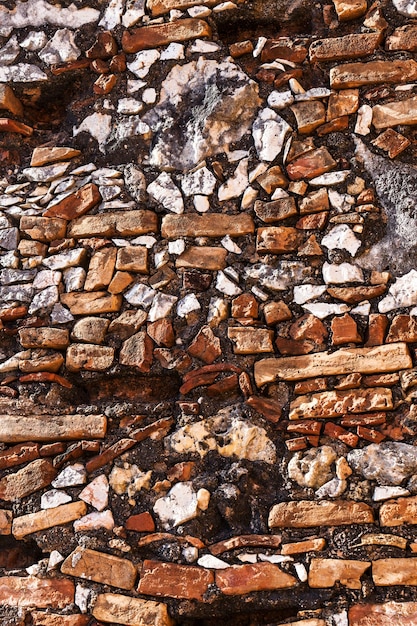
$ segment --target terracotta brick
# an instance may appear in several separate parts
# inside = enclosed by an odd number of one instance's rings
[[[89,622],[90,616],[78,614],[72,615],[68,615],[45,613],[36,611],[32,611],[31,615],[33,622],[33,626],[87,626]]]
[[[21,539],[30,534],[65,524],[76,520],[85,515],[87,511],[87,505],[83,502],[71,502],[71,503],[29,514],[17,517],[13,520],[12,529],[12,533],[16,539]]]
[[[368,299],[375,298],[383,294],[386,290],[386,285],[377,285],[372,287],[368,286],[362,287],[328,287],[327,292],[333,297],[349,304],[356,304]],[[380,314],[370,314],[370,317],[376,317]],[[381,315],[380,317],[386,317]]]
[[[34,460],[40,457],[39,445],[35,443],[26,443],[26,442],[4,450],[0,452],[0,470],[11,468]]]
[[[0,512],[0,535],[10,535],[12,531],[12,512],[7,510],[1,509]]]
[[[320,175],[329,171],[335,167],[336,163],[331,155],[325,147],[322,147],[308,152],[290,163],[287,167],[287,171],[288,175],[291,180],[300,180],[305,178],[310,179]]]
[[[357,435],[361,438],[367,441],[374,443],[379,443],[383,441],[386,437],[379,431],[374,429],[370,429],[360,425],[357,425]]]
[[[41,327],[42,328],[27,328],[19,330],[19,341],[24,348],[37,348],[63,350],[67,348],[69,344],[69,332],[65,329]]]
[[[380,33],[368,33],[364,34],[354,34],[326,39],[320,39],[313,42],[309,48],[309,54],[311,62],[321,62],[343,60],[353,59],[358,58],[372,54],[380,43],[381,37]]]
[[[339,581],[343,585],[350,589],[361,589],[361,577],[367,569],[371,566],[371,562],[367,561],[363,561],[342,559],[312,559],[310,566],[308,578],[308,583],[311,588],[324,588],[333,587]]]
[[[204,600],[204,595],[208,590],[209,585],[214,584],[214,576],[212,572],[199,567],[183,565],[173,563],[145,560],[140,571],[140,581],[137,589],[140,594],[158,596],[166,596],[177,598]]]
[[[358,331],[356,321],[347,313],[342,316],[334,317],[331,323],[332,337],[332,345],[341,345],[347,343],[361,343],[362,339]]]
[[[334,67],[330,71],[330,85],[332,89],[337,89],[352,88],[370,85],[385,83],[391,84],[404,83],[417,79],[417,63],[411,59],[409,60],[401,60],[389,61],[391,60],[372,61],[365,63],[352,63]]]
[[[128,211],[109,212],[97,215],[85,216],[77,218],[70,223],[68,229],[68,237],[80,238],[96,236],[110,237],[121,236],[134,236],[144,234],[151,232],[157,232],[158,228],[158,222],[157,215],[153,212],[149,210],[132,210]]]
[[[297,215],[297,209],[295,201],[293,197],[289,197],[285,198],[281,198],[271,202],[256,201],[254,205],[254,210],[257,216],[265,223],[272,223],[286,219]]]
[[[215,582],[223,594],[228,595],[242,595],[253,592],[260,591],[291,588],[298,584],[297,579],[281,570],[278,566],[270,563],[256,563],[258,564],[236,565],[215,572]]]
[[[326,390],[328,385],[326,378],[317,378],[314,379],[298,382],[294,385],[294,393],[298,395],[312,393],[310,392],[321,391]]]
[[[149,512],[145,512],[139,514],[130,516],[126,521],[125,526],[126,530],[131,530],[139,532],[155,532],[155,523],[150,513]]]
[[[94,183],[88,183],[74,193],[48,208],[43,217],[50,217],[59,218],[67,220],[72,220],[86,213],[93,207],[101,202],[102,198],[98,188]]]
[[[210,545],[209,549],[212,554],[217,555],[221,554],[230,550],[233,550],[237,548],[250,547],[265,547],[275,549],[281,545],[281,535],[257,535],[240,535],[232,537],[229,539]]]
[[[287,440],[286,439],[285,444],[288,450],[292,452],[303,450],[308,448],[307,438],[305,437],[298,437],[293,439]]]
[[[335,501],[331,502],[323,501],[319,502],[303,501],[297,501],[293,502],[283,502],[273,506],[270,512],[268,524],[272,528],[308,528],[318,526],[334,526],[355,524],[374,523],[372,508],[364,503],[348,501]]]
[[[376,560],[372,564],[372,576],[375,586],[381,586],[406,585],[417,585],[417,558],[389,558]]]
[[[192,268],[210,270],[223,270],[226,266],[226,258],[228,253],[226,249],[218,247],[213,247],[207,246],[203,247],[199,246],[189,246],[176,260],[176,267]]]
[[[258,303],[256,299],[252,294],[248,293],[244,293],[237,297],[232,301],[232,306],[231,311],[232,317],[237,318],[258,318]]]
[[[258,253],[263,253],[284,254],[296,250],[301,241],[301,234],[293,227],[282,227],[262,227],[257,229],[257,240],[256,245]]]
[[[300,419],[323,417],[334,417],[348,412],[355,413],[369,412],[381,410],[389,410],[393,408],[392,390],[384,388],[370,388],[366,389],[343,391],[329,391],[303,396],[298,396],[290,405],[289,419]]]
[[[302,230],[317,230],[321,231],[325,229],[327,222],[329,213],[325,211],[308,215],[301,218],[296,222],[296,228]]]
[[[417,322],[414,317],[407,315],[398,315],[393,318],[386,340],[386,343],[391,343],[399,341],[406,342],[417,342]]]
[[[0,499],[7,501],[15,501],[25,497],[48,486],[56,476],[57,472],[49,461],[43,459],[39,459],[33,461],[15,473],[11,473],[3,477],[0,481]]]
[[[269,302],[265,304],[263,311],[265,318],[266,323],[269,325],[274,325],[280,322],[288,320],[292,318],[292,314],[288,306],[282,301],[277,301],[273,302]]]
[[[192,214],[180,215],[165,215],[162,220],[161,234],[163,238],[174,239],[181,237],[198,237],[202,236],[211,237],[222,237],[226,235],[235,236],[241,236],[253,233],[254,229],[253,219],[248,214],[231,215],[211,213],[204,215],[196,215]]]
[[[7,606],[12,606],[22,608],[30,607],[62,609],[74,602],[75,587],[72,581],[65,579],[42,579],[31,576],[26,577],[10,576],[5,576],[0,578],[0,603]]]
[[[273,352],[273,346],[272,342],[273,336],[273,331],[271,330],[248,327],[228,327],[228,337],[233,343],[233,349],[235,354],[253,354]]]
[[[331,438],[339,440],[351,447],[356,447],[358,440],[358,436],[333,423],[326,423],[323,431],[323,435],[329,436]]]
[[[20,230],[31,238],[43,242],[49,242],[66,237],[67,223],[65,220],[57,218],[53,218],[33,216],[23,216],[20,221]]]
[[[280,420],[282,409],[282,404],[274,400],[269,399],[261,396],[252,396],[246,400],[246,404],[254,409],[268,420],[274,423]]]
[[[61,572],[65,574],[82,578],[128,590],[133,589],[137,575],[136,567],[128,560],[97,551],[79,547],[66,558],[61,567]]]
[[[382,345],[384,342],[385,335],[388,325],[388,320],[386,316],[382,314],[370,314],[369,319],[368,332],[368,336],[365,346],[373,346]]]
[[[192,356],[200,359],[207,364],[213,363],[222,353],[220,340],[213,332],[209,326],[203,326],[191,343],[188,349],[188,353]]]
[[[282,544],[281,554],[286,555],[302,554],[308,552],[314,552],[323,550],[326,546],[326,540],[323,538],[313,538],[309,539],[306,539],[302,541],[292,543]]]
[[[348,21],[355,19],[365,14],[367,10],[367,4],[366,0],[333,0],[336,11],[338,17],[341,22]]]
[[[105,415],[68,415],[52,416],[44,415],[34,416],[0,415],[0,441],[7,443],[14,443],[30,441],[46,442],[65,441],[69,440],[102,438],[106,435],[107,421]]]
[[[131,53],[150,48],[167,45],[171,42],[176,42],[185,41],[198,38],[211,36],[211,30],[208,24],[203,20],[187,18],[180,21],[176,21],[169,23],[147,26],[129,31],[124,31],[122,38],[122,45],[124,52]]]

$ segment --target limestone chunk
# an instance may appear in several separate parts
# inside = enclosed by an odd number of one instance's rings
[[[361,241],[357,238],[352,230],[345,224],[340,224],[333,227],[322,239],[321,244],[331,250],[338,249],[347,250],[353,258],[361,245]]]
[[[141,624],[141,626],[173,626],[174,622],[169,616],[166,604],[117,594],[106,593],[104,594],[99,594],[95,602],[92,614],[98,620],[111,623],[115,622],[127,626],[134,624]]]
[[[73,132],[74,137],[83,132],[90,134],[93,138],[97,140],[99,147],[99,149],[103,154],[105,151],[104,147],[110,135],[112,128],[112,119],[111,115],[96,112],[84,119],[78,128],[74,127]]]
[[[252,133],[259,160],[270,162],[274,160],[281,152],[287,135],[291,128],[287,122],[270,108],[265,108],[260,111],[252,127]]]
[[[199,506],[197,494],[194,490],[191,482],[179,482],[174,485],[168,493],[166,497],[161,498],[157,500],[153,508],[155,512],[159,517],[164,528],[168,530],[185,523],[190,520],[198,516],[200,507]]]
[[[73,525],[74,529],[74,532],[84,532],[92,530],[104,529],[109,531],[113,530],[115,524],[112,512],[109,510],[105,511],[99,512],[92,512],[75,521]]]
[[[240,197],[247,187],[248,185],[248,159],[242,159],[232,176],[222,185],[219,187],[218,196],[220,202],[226,201],[235,198]]]
[[[378,308],[381,313],[385,313],[394,309],[416,305],[417,303],[417,271],[413,269],[406,274],[396,279],[394,283],[389,288],[387,296],[380,301]]]
[[[417,450],[414,446],[400,442],[383,442],[380,444],[372,444],[361,450],[352,450],[348,456],[348,461],[354,470],[360,473],[368,480],[376,480],[379,485],[400,485],[407,478],[417,473]]]
[[[338,265],[325,262],[322,268],[323,279],[326,284],[339,284],[357,282],[364,282],[363,273],[361,269],[358,266],[345,262]]]
[[[184,204],[181,192],[175,184],[169,174],[163,171],[147,188],[148,193],[158,202],[167,209],[173,213],[178,214],[182,214],[184,210]]]
[[[69,28],[65,28],[56,31],[53,36],[38,54],[42,61],[48,65],[58,64],[76,60],[80,56],[81,52],[75,43],[75,35]]]
[[[93,479],[79,494],[79,498],[85,502],[91,505],[99,511],[103,511],[108,505],[108,496],[109,486],[107,478],[104,474],[102,474]]]
[[[305,453],[301,452],[297,452],[291,459],[288,464],[288,476],[298,484],[304,487],[309,487],[314,489],[318,489],[332,478],[331,466],[337,460],[337,453],[329,446],[322,446],[310,450]]]
[[[76,464],[68,466],[61,471],[52,482],[52,486],[57,489],[85,484],[86,480],[86,471],[84,466],[80,463],[76,463]]]

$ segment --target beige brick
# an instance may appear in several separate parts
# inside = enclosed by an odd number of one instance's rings
[[[0,415],[0,442],[9,443],[14,443],[30,441],[49,442],[83,439],[91,439],[102,438],[106,435],[107,420],[104,415],[75,415],[50,415],[27,416],[19,415]]]
[[[373,509],[365,503],[339,500],[330,502],[326,501],[317,502],[309,501],[304,501],[284,502],[274,505],[270,511],[268,524],[272,528],[306,528],[320,526],[333,526],[372,523],[374,522]]]
[[[28,535],[74,521],[87,513],[87,505],[83,502],[71,502],[71,503],[14,518],[12,526],[12,533],[16,539],[22,539]]]
[[[361,577],[367,569],[371,566],[371,562],[345,559],[312,559],[310,566],[308,578],[308,583],[311,588],[324,588],[333,587],[338,581],[343,585],[350,589],[361,589]]]
[[[98,595],[92,613],[95,618],[107,622],[131,626],[135,624],[142,626],[174,626],[174,622],[169,616],[166,604],[147,600],[139,599],[117,594],[106,593]]]
[[[65,560],[62,564],[61,569],[62,573],[105,584],[123,589],[130,590],[133,588],[136,580],[137,572],[135,566],[128,560],[97,551],[78,547]]]

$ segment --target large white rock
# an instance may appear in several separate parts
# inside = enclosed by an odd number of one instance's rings
[[[385,313],[394,309],[416,305],[417,303],[417,271],[413,269],[408,272],[408,273],[397,279],[390,287],[386,296],[379,303],[378,308],[381,313]]]
[[[157,500],[153,508],[154,512],[158,515],[164,528],[168,530],[193,519],[198,516],[200,509],[199,505],[199,493],[194,490],[191,482],[178,482],[172,488],[166,496]],[[209,493],[207,490],[199,490],[206,492],[205,494],[200,494],[205,496]],[[206,496],[202,499],[206,502]]]
[[[417,473],[417,449],[415,446],[398,442],[384,442],[380,444],[372,444],[363,449],[357,450],[352,450],[348,455],[347,459],[350,466],[356,471],[364,476],[367,480],[376,480],[379,485],[398,486],[407,478]]]
[[[274,111],[268,107],[260,111],[252,127],[252,133],[259,160],[271,162],[281,153],[287,133],[291,130],[289,124]]]
[[[356,237],[354,233],[347,224],[339,224],[334,227],[325,235],[321,241],[321,244],[331,250],[338,249],[343,249],[348,251],[353,258],[361,245],[361,241]]]
[[[148,194],[168,210],[176,214],[181,214],[184,210],[184,202],[180,191],[173,181],[170,175],[163,171],[147,188]]]
[[[322,270],[323,279],[326,284],[338,284],[358,282],[364,283],[363,272],[358,266],[350,264],[346,262],[339,264],[331,264],[326,261],[323,265]]]

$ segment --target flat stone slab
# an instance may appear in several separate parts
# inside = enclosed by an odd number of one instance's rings
[[[365,503],[348,501],[335,501],[331,502],[327,501],[316,502],[310,501],[296,501],[294,502],[284,502],[274,505],[271,510],[269,516],[268,524],[270,528],[307,528],[319,526],[332,526],[358,524],[374,523],[373,509]]]
[[[392,344],[368,348],[357,348],[341,349],[329,354],[323,352],[302,356],[263,359],[255,363],[254,369],[255,381],[258,387],[278,379],[294,381],[321,376],[340,375],[356,372],[364,374],[370,374],[408,369],[412,368],[412,360],[406,343],[396,343]]]
[[[142,626],[174,626],[174,621],[168,616],[167,606],[163,603],[129,597],[119,594],[106,593],[98,595],[92,613],[95,618],[107,622],[121,624],[127,626],[134,624],[139,624]]]
[[[102,438],[106,435],[107,419],[104,415],[78,415],[62,415],[58,416],[54,415],[49,416],[43,415],[34,416],[0,415],[0,442],[7,443],[14,443],[30,441],[44,442]]]

